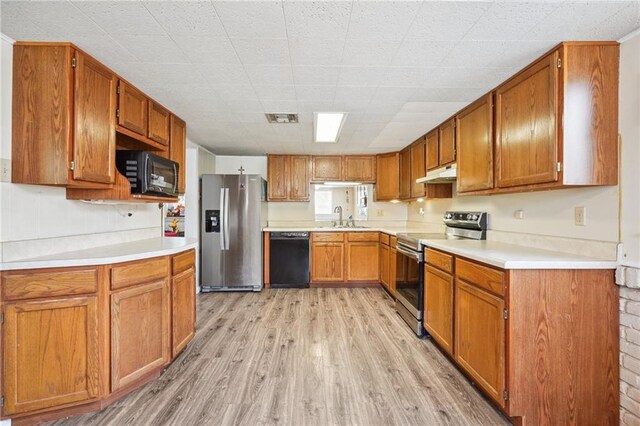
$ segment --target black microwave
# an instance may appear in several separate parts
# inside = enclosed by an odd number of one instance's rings
[[[118,150],[116,153],[116,166],[119,172],[127,178],[131,186],[131,193],[135,194],[148,195],[170,196],[173,197],[178,195],[178,163],[153,153],[142,151],[136,151]]]

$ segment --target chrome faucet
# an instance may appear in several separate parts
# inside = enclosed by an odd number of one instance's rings
[[[339,220],[338,224],[341,228],[343,225],[343,220],[342,215],[343,211],[341,206],[336,206],[334,210],[334,213],[338,213],[339,215]]]

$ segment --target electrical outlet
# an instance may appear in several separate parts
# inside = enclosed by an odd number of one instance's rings
[[[519,220],[523,220],[524,218],[524,210],[521,209],[519,210],[514,211],[514,218]]]
[[[576,226],[585,226],[586,224],[586,208],[584,207],[575,207],[574,214],[574,222]]]
[[[376,216],[379,217],[383,217],[384,215],[384,210],[382,209],[376,209]]]
[[[423,216],[424,216],[425,213],[424,208],[420,207],[422,208],[419,208],[419,214]]]
[[[4,159],[0,159],[0,182],[11,182],[11,161],[10,159],[6,159],[2,158]]]

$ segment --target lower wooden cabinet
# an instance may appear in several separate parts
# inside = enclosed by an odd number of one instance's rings
[[[141,378],[146,374],[163,365],[169,361],[169,295],[168,290],[169,284],[167,280],[161,280],[119,291],[111,295],[111,390],[115,391]]]
[[[22,413],[90,400],[99,396],[99,346],[97,296],[92,296],[60,298],[42,301],[28,301],[8,303],[4,307],[5,320],[3,333],[4,381],[4,402],[3,415],[9,415]]]
[[[347,247],[347,281],[379,281],[379,263],[378,242],[348,242]]]
[[[395,247],[395,242],[390,246],[389,257],[389,285],[388,289],[391,295],[395,298],[396,296],[397,266],[397,251]]]
[[[311,282],[340,282],[344,281],[344,243],[340,242],[313,242],[311,249]]]
[[[505,400],[502,395],[505,388],[505,328],[503,315],[504,307],[504,300],[481,289],[458,279],[455,285],[455,359],[461,366],[496,403],[504,408]]]
[[[195,306],[195,272],[193,266],[187,270],[173,276],[171,285],[172,323],[172,357],[176,356],[184,349],[194,336],[195,332],[196,309]]]
[[[382,243],[380,243],[379,248],[379,267],[380,282],[383,286],[389,290],[390,278],[390,251],[389,246]]]
[[[441,346],[448,354],[453,354],[453,310],[454,288],[454,281],[452,276],[429,265],[426,265],[424,271],[424,281],[425,285],[424,294],[424,327],[429,333]]]

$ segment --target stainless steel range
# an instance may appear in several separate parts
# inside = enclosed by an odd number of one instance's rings
[[[449,211],[444,214],[443,221],[447,227],[444,234],[433,233],[402,233],[397,235],[396,278],[396,310],[399,314],[418,336],[424,336],[426,333],[422,326],[424,297],[424,266],[423,251],[426,246],[422,244],[420,240],[465,239],[482,240],[486,239],[487,217],[487,212],[457,212]]]

